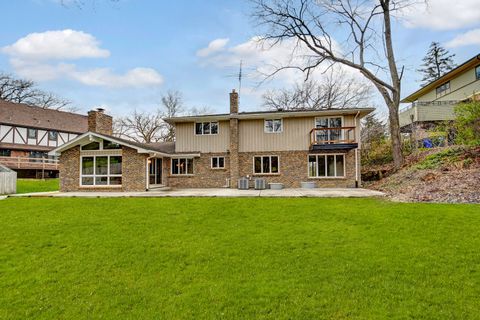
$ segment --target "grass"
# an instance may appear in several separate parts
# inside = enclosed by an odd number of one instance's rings
[[[59,179],[47,179],[43,180],[37,179],[17,179],[17,193],[23,193],[40,192],[55,191],[59,190]]]
[[[11,198],[0,202],[0,319],[213,319],[384,319],[388,318],[455,319],[480,318],[480,205],[410,204],[393,203],[372,199],[237,199],[204,198],[126,199],[93,199]]]

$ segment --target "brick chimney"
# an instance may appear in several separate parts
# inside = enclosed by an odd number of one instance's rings
[[[230,145],[229,149],[230,153],[230,188],[237,188],[237,184],[239,177],[239,158],[238,154],[239,138],[239,128],[237,114],[238,116],[238,102],[239,100],[238,93],[233,89],[230,95]]]
[[[105,110],[101,108],[97,108],[96,110],[92,110],[88,112],[88,131],[90,131],[102,134],[108,135],[112,135],[113,132],[112,117],[106,114],[105,115]]]

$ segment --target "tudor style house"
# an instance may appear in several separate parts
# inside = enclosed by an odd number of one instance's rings
[[[476,55],[464,63],[432,82],[426,85],[403,99],[401,103],[410,103],[407,107],[400,110],[399,115],[400,127],[403,132],[410,133],[414,130],[424,130],[430,128],[440,121],[451,120],[455,120],[454,108],[458,103],[473,100],[480,100],[480,55]]]
[[[175,127],[176,138],[174,143],[162,143],[140,144],[112,136],[112,118],[101,111],[91,111],[88,115],[88,132],[53,150],[51,154],[60,156],[60,191],[118,190],[129,191],[143,191],[163,186],[179,188],[204,188],[237,187],[240,177],[252,182],[256,179],[263,179],[267,184],[281,184],[285,187],[296,188],[303,182],[314,182],[317,187],[356,187],[360,185],[360,119],[371,112],[372,108],[297,111],[238,112],[238,92],[230,92],[230,113],[209,115],[177,117],[164,120]]]
[[[54,177],[58,175],[58,160],[54,157],[49,157],[47,153],[57,147],[75,138],[79,135],[87,131],[87,117],[83,115],[31,106],[24,104],[8,102],[0,99],[0,164],[8,167],[17,171],[18,177]]]

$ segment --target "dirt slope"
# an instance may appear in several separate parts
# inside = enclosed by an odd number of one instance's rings
[[[408,158],[407,163],[401,170],[379,181],[371,183],[367,183],[365,187],[385,192],[393,200],[399,201],[465,203],[480,203],[480,148],[450,147],[427,151]]]

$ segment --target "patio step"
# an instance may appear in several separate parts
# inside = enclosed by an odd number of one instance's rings
[[[147,190],[147,192],[152,192],[165,191],[169,191],[173,188],[166,186],[161,186],[159,187],[152,187]]]

